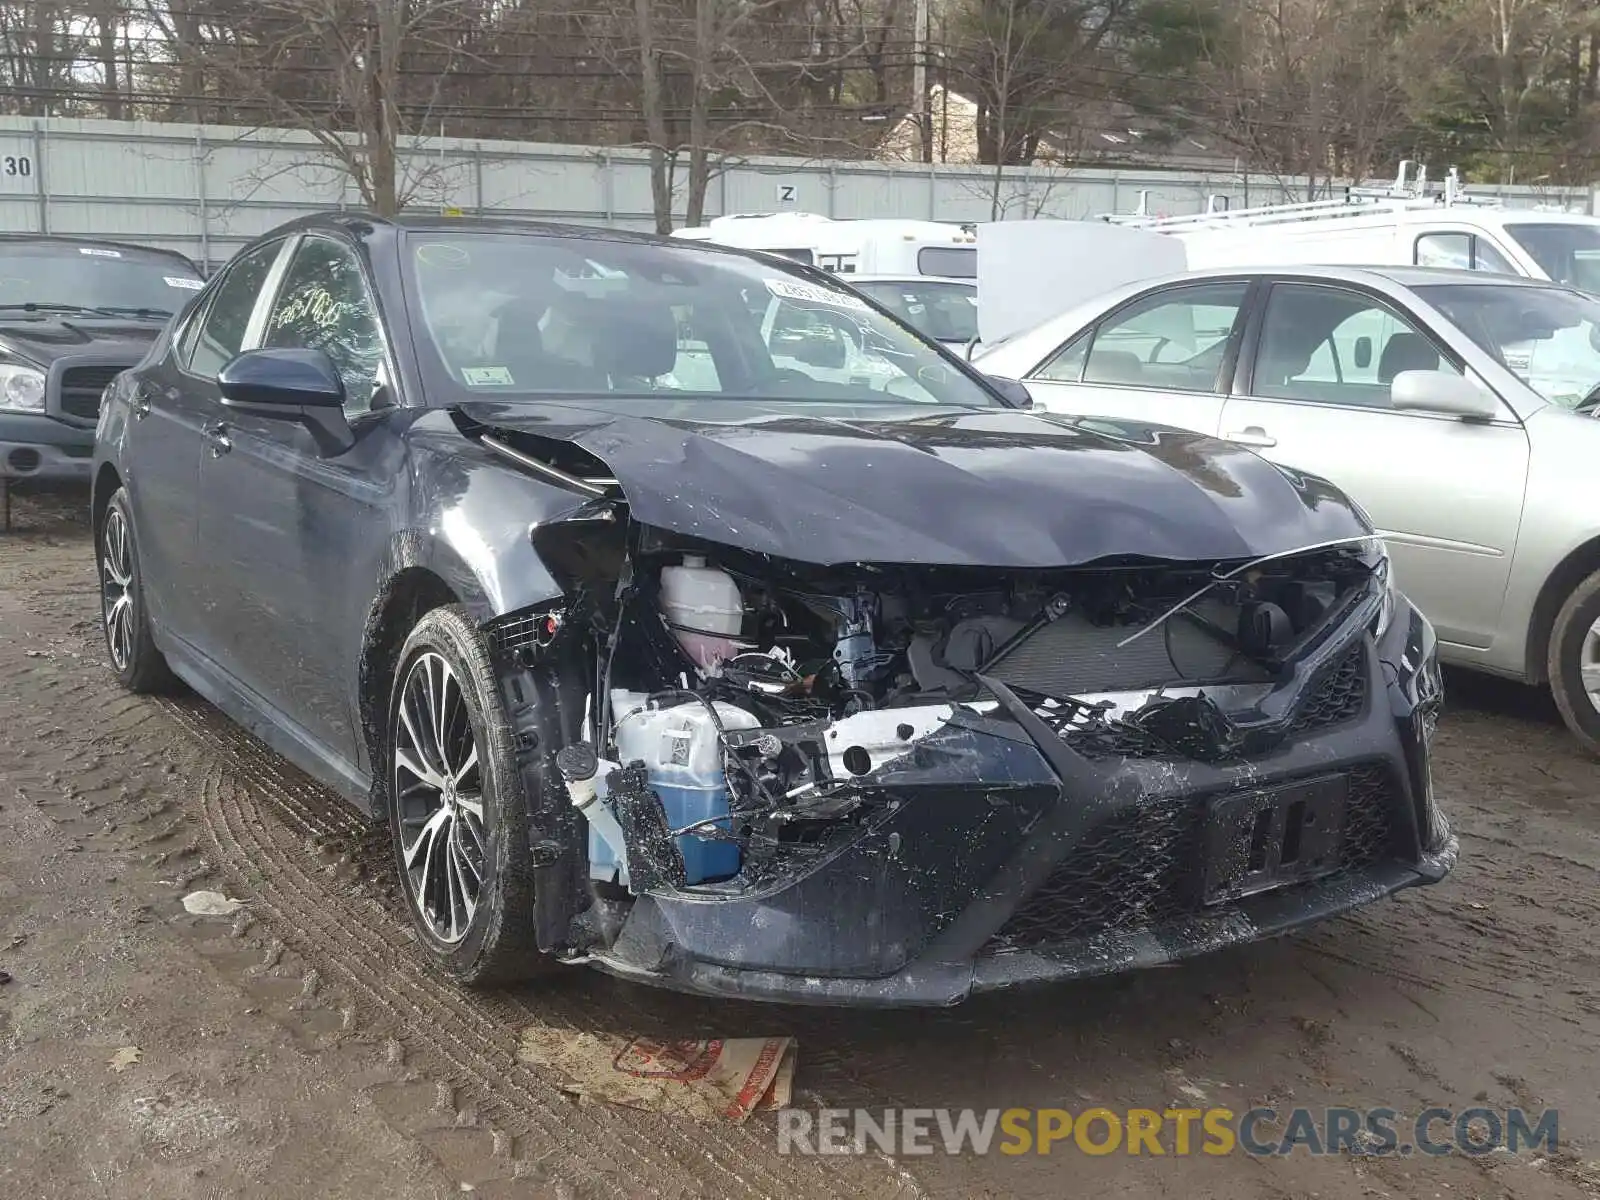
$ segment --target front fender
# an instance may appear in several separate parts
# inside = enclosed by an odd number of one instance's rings
[[[584,506],[587,498],[526,474],[474,446],[430,445],[426,436],[415,442],[412,527],[397,537],[394,556],[395,572],[411,566],[424,567],[442,579],[481,623],[561,596],[564,590],[535,548],[531,532],[538,526],[562,520]]]
[[[136,381],[131,372],[123,372],[115,377],[104,393],[95,431],[91,470],[91,512],[99,514],[109,499],[109,493],[104,491],[102,468],[109,463],[132,494],[133,484],[123,469],[125,445],[129,427],[129,394]]]

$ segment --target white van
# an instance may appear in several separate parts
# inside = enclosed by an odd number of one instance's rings
[[[976,279],[977,275],[977,236],[962,226],[930,221],[891,219],[837,220],[815,213],[779,213],[775,214],[734,214],[715,218],[703,226],[677,230],[671,236],[778,254],[842,275]]]
[[[1383,190],[1353,189],[1342,199],[1163,218],[1111,218],[1117,223],[1174,235],[1184,243],[1190,268],[1301,263],[1323,265],[1413,265],[1480,270],[1559,282],[1600,294],[1600,219],[1585,214],[1504,207],[1499,201],[1469,196],[1452,171],[1440,193],[1427,195],[1425,173],[1409,178],[1410,162],[1404,162],[1393,186]]]

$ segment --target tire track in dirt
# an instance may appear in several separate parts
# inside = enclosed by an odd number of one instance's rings
[[[257,775],[297,773],[208,708],[178,700],[164,704],[212,755],[200,791],[203,818],[224,862],[247,865],[261,877],[257,892],[273,910],[268,919],[303,956],[322,963],[364,1000],[404,1028],[436,1032],[458,1026],[446,1045],[429,1045],[482,1104],[510,1126],[553,1145],[568,1144],[573,1155],[572,1177],[609,1195],[606,1176],[591,1169],[597,1145],[613,1145],[611,1167],[654,1195],[695,1194],[691,1178],[709,1168],[722,1177],[712,1194],[784,1197],[795,1194],[834,1196],[905,1196],[906,1186],[863,1161],[778,1158],[767,1126],[704,1126],[649,1114],[615,1115],[604,1109],[578,1109],[553,1085],[514,1060],[519,1030],[540,1023],[574,1035],[597,1026],[591,1001],[605,983],[574,977],[531,999],[516,993],[470,993],[423,971],[404,927],[367,880],[331,889],[324,873],[334,856],[362,861],[371,877],[385,879],[386,845],[355,813],[325,819],[326,834],[304,850],[294,850],[259,815],[262,801],[298,821],[318,787],[308,782],[282,789]],[[645,1184],[664,1153],[690,1177]],[[607,1026],[625,1022],[630,1013],[611,1007]],[[611,988],[608,1003],[637,989]],[[326,805],[344,805],[323,792]],[[626,1004],[647,1021],[653,1015]],[[322,870],[307,869],[320,858]]]
[[[1595,989],[1594,959],[1583,950],[1600,922],[1600,894],[1595,887],[1595,867],[1574,853],[1557,853],[1529,846],[1526,838],[1504,838],[1496,830],[1521,823],[1516,812],[1456,801],[1447,805],[1462,843],[1461,863],[1441,889],[1412,892],[1399,903],[1373,906],[1304,933],[1301,940],[1310,953],[1360,970],[1376,972],[1422,992],[1439,993],[1467,989],[1511,1019],[1547,1018],[1574,1028],[1567,1034],[1592,1047],[1600,1044],[1582,999]]]
[[[274,941],[267,958],[280,958],[286,947],[310,964],[308,978],[328,980],[392,1033],[453,1098],[458,1088],[475,1112],[495,1121],[494,1143],[523,1150],[527,1177],[549,1181],[558,1195],[723,1196],[776,1200],[796,1195],[894,1197],[918,1194],[904,1177],[871,1161],[778,1157],[767,1125],[705,1126],[667,1116],[580,1105],[515,1055],[520,1029],[539,1022],[572,1033],[598,1025],[581,973],[539,996],[469,993],[426,971],[387,898],[387,841],[359,814],[196,698],[135,698],[120,691],[101,665],[92,564],[85,553],[70,571],[7,571],[40,580],[25,588],[35,634],[0,660],[0,695],[25,698],[34,736],[47,740],[71,769],[39,777],[63,823],[89,823],[120,777],[155,771],[162,793],[183,792],[181,804],[146,801],[119,805],[122,828],[148,865],[183,864],[189,868],[175,883],[187,884],[216,870],[190,834],[200,832],[223,874],[240,879]],[[601,1026],[617,1026],[642,1009],[616,999],[638,990],[613,988]],[[15,541],[0,546],[0,570],[28,559],[39,547]],[[75,797],[90,797],[91,812],[81,812]],[[253,971],[276,973],[275,964],[258,962]]]

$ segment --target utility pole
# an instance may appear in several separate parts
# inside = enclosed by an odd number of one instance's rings
[[[914,22],[913,108],[920,141],[921,161],[929,163],[933,162],[933,142],[927,73],[929,30],[929,0],[916,0]]]

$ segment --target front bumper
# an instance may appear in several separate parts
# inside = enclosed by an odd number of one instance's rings
[[[1331,701],[1332,670],[1299,691],[1293,733],[1268,753],[1223,764],[1140,757],[1138,753],[1081,752],[1023,711],[958,715],[870,779],[888,802],[853,839],[766,887],[696,888],[638,896],[615,940],[589,960],[609,973],[698,993],[800,1003],[876,1006],[955,1004],[974,993],[1152,966],[1275,935],[1354,909],[1405,888],[1440,880],[1454,865],[1458,846],[1432,799],[1426,744],[1440,692],[1433,632],[1419,612],[1402,601],[1381,642],[1361,633]],[[1344,832],[1335,869],[1319,878],[1207,907],[1199,883],[1207,814],[1216,799],[1332,774],[1349,778]]]
[[[90,477],[95,431],[66,424],[45,415],[21,413],[0,413],[0,478],[87,482]]]

